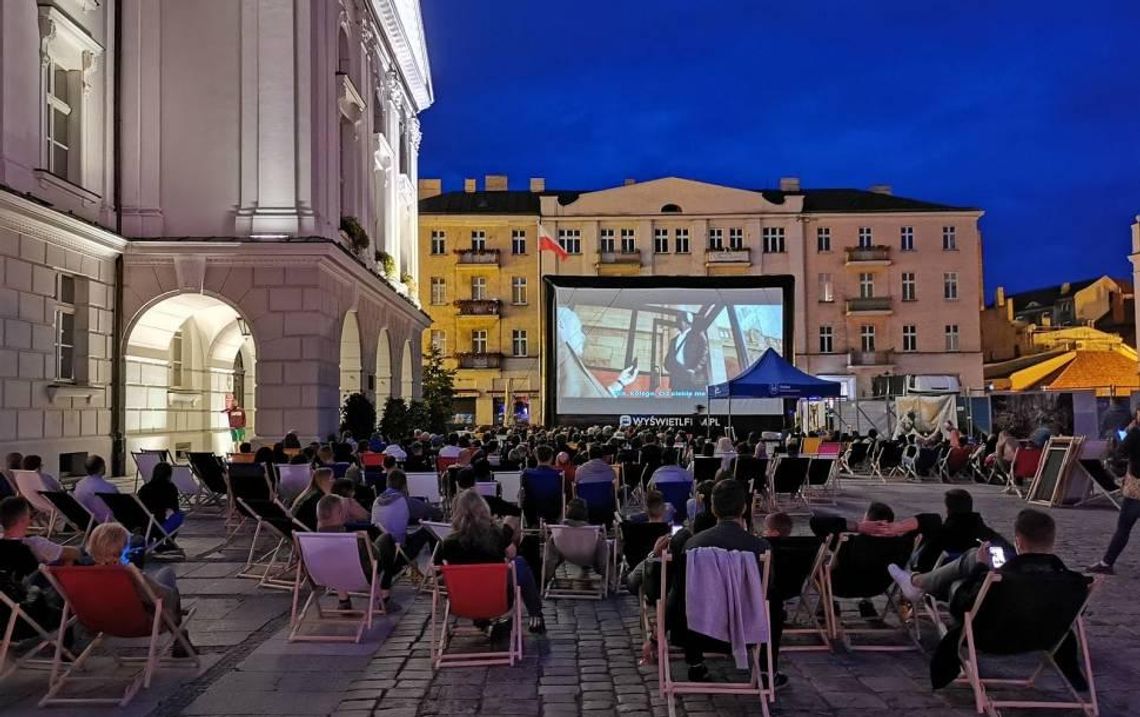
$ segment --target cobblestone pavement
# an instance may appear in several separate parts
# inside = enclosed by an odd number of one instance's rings
[[[256,588],[255,582],[235,577],[248,547],[248,537],[225,546],[222,521],[202,515],[189,520],[183,544],[191,558],[176,565],[186,603],[197,608],[191,634],[206,656],[200,672],[165,672],[122,713],[130,715],[340,715],[344,717],[426,717],[430,715],[542,715],[546,717],[666,714],[657,690],[656,668],[636,665],[641,641],[636,601],[625,593],[601,602],[560,600],[547,602],[548,634],[541,638],[526,636],[524,661],[515,667],[455,668],[433,673],[428,662],[429,597],[414,598],[408,587],[395,592],[402,609],[379,622],[361,645],[287,643],[289,593]],[[960,688],[931,692],[926,657],[920,653],[797,653],[782,655],[780,668],[790,676],[790,685],[779,693],[773,714],[868,716],[893,708],[935,717],[973,714],[972,694]],[[1109,580],[1093,604],[1089,622],[1102,716],[1140,714],[1140,622],[1140,546],[1130,546],[1119,565],[1122,575]],[[1108,540],[1117,514],[1111,510],[1052,510],[1059,525],[1059,554],[1070,566],[1079,567],[1096,560]],[[889,502],[900,516],[941,508],[941,486],[845,481],[835,511],[855,517],[871,498]],[[21,672],[0,683],[0,715],[36,714],[35,702],[47,687],[44,672]],[[679,700],[679,715],[759,715],[759,705],[746,698],[689,696]],[[971,488],[988,523],[1009,535],[1014,515],[1024,504],[989,487]],[[52,709],[47,715],[92,714],[95,710]],[[1014,669],[1026,663],[998,664],[998,670]],[[936,638],[926,633],[923,645],[929,650]]]

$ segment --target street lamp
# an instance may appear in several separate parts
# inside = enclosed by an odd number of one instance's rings
[[[242,337],[247,338],[251,337],[252,333],[245,319],[239,315],[235,317],[236,322],[240,333]]]

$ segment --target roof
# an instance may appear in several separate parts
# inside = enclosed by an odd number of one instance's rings
[[[709,386],[707,392],[709,399],[722,399],[734,397],[759,397],[763,398],[800,397],[840,397],[841,384],[815,377],[800,370],[787,361],[774,348],[768,348],[757,361],[738,376],[726,382]]]
[[[1067,293],[1062,293],[1063,284],[1021,292],[1009,295],[1007,299],[1013,302],[1015,312],[1025,311],[1032,303],[1041,308],[1053,307],[1059,299],[1071,296],[1105,277],[1099,277],[1071,282],[1067,282],[1069,288]]]
[[[936,212],[957,211],[976,211],[976,209],[929,202],[859,189],[826,188],[785,191],[770,189],[752,189],[774,204],[783,204],[786,198],[792,196],[804,196],[804,213]],[[570,204],[586,191],[576,190],[549,190],[538,193],[522,190],[480,191],[474,192],[454,191],[419,200],[419,212],[423,214],[540,214],[540,196],[558,196],[561,203]]]
[[[1137,372],[1137,363],[1118,351],[1079,350],[1074,352],[1074,358],[1063,367],[1041,381],[1037,386],[1054,390],[1070,390],[1109,387],[1140,389],[1140,376]]]

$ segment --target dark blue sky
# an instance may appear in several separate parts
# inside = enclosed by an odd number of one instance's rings
[[[745,187],[774,186],[782,175],[800,176],[805,187],[893,185],[895,194],[983,208],[987,301],[998,283],[1016,290],[1108,273],[1128,276],[1129,226],[1140,209],[1140,1],[976,0],[815,0],[772,2],[764,0],[575,0],[422,0],[437,103],[422,116],[424,134],[419,175],[444,178],[445,188],[460,189],[463,177],[509,173],[513,188],[524,188],[528,176],[545,176],[551,188],[593,188],[618,184],[624,179],[675,175]]]

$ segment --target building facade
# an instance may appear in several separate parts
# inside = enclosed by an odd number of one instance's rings
[[[86,453],[123,456],[139,447],[229,451],[227,406],[243,407],[252,439],[273,440],[289,429],[314,438],[337,430],[342,394],[362,390],[381,402],[390,395],[414,396],[418,390],[420,335],[429,322],[409,287],[418,269],[416,173],[420,134],[417,116],[433,98],[418,2],[393,0],[231,2],[227,0],[14,0],[0,4],[0,252],[3,256],[4,377],[0,421],[0,450],[42,454],[49,469],[68,475]]]
[[[543,331],[538,283],[545,273],[573,275],[790,275],[795,278],[794,359],[801,369],[843,382],[849,394],[871,395],[875,377],[883,375],[954,375],[964,386],[981,388],[982,370],[979,312],[982,297],[980,211],[897,197],[884,185],[866,190],[801,188],[798,179],[786,178],[772,190],[741,189],[671,177],[588,192],[549,191],[542,179],[532,179],[527,190],[510,190],[506,176],[487,176],[482,189],[470,178],[462,191],[444,192],[437,179],[420,183],[421,300],[435,322],[423,345],[438,344],[457,369],[464,409],[479,423],[490,423],[516,407],[520,391],[529,399],[531,421],[541,422],[536,398],[542,389],[535,332]],[[539,224],[570,254],[560,261],[550,252],[536,253]],[[531,289],[524,303],[514,303],[513,289],[519,282]],[[514,355],[520,330],[527,338],[526,354]],[[514,253],[517,236],[526,236],[526,253]],[[471,303],[483,297],[500,300],[491,305]]]

